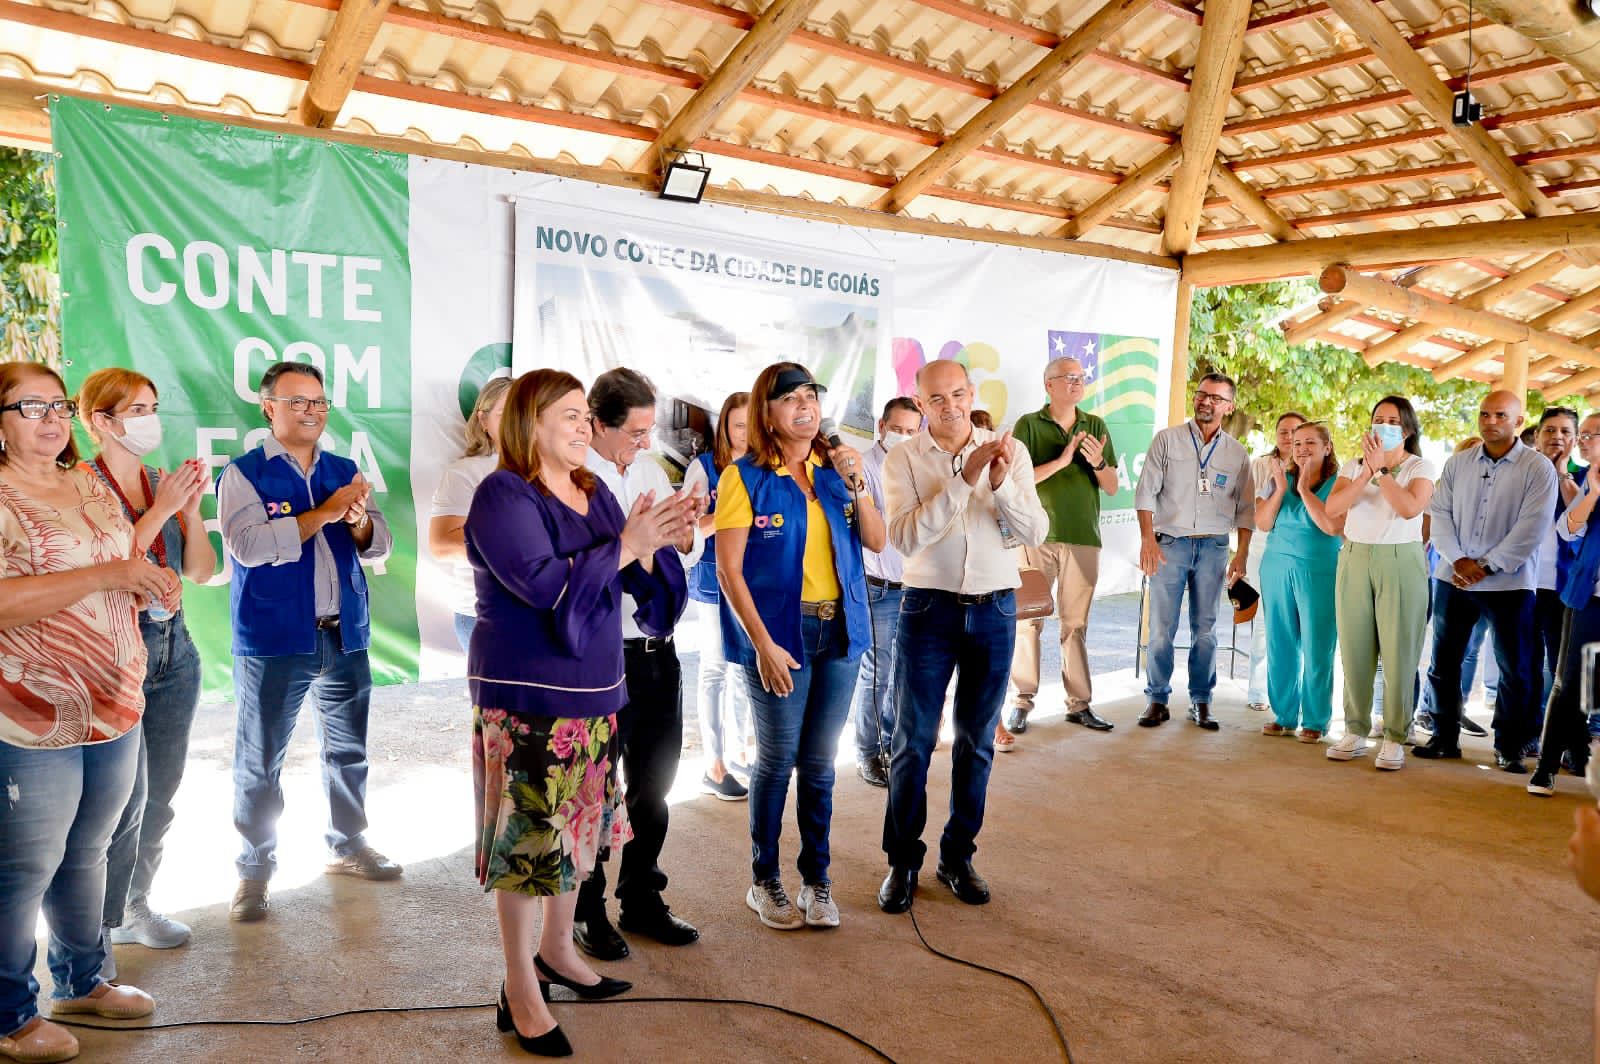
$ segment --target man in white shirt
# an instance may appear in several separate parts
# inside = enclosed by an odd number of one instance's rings
[[[617,715],[627,811],[635,836],[623,849],[616,892],[621,929],[671,945],[688,945],[699,938],[697,929],[672,914],[661,895],[669,880],[658,864],[668,829],[667,795],[675,779],[683,743],[682,675],[672,636],[648,637],[638,628],[632,596],[624,595],[622,608],[627,704]],[[659,502],[674,491],[663,467],[646,454],[656,419],[656,396],[647,378],[632,370],[620,367],[598,376],[588,395],[593,436],[586,465],[610,490],[625,514],[630,512],[636,500],[649,493]],[[600,960],[617,960],[628,955],[629,947],[605,914],[605,864],[599,862],[580,888],[573,935],[581,949]],[[697,561],[705,543],[698,529],[677,547],[684,556],[676,580],[685,581],[684,571]]]
[[[928,363],[917,375],[918,404],[927,420],[926,430],[887,453],[883,475],[891,544],[904,556],[904,586],[897,643],[894,691],[896,714],[883,845],[891,868],[878,894],[879,907],[892,914],[909,910],[926,847],[921,838],[927,816],[926,779],[946,693],[956,674],[950,815],[941,838],[938,878],[967,904],[984,904],[991,898],[988,885],[972,866],[993,756],[993,734],[1007,688],[1016,632],[1015,589],[1019,587],[1018,548],[1041,544],[1050,522],[1037,496],[1028,452],[1010,437],[971,426],[973,388],[965,367],[949,359]]]
[[[903,560],[891,543],[880,552],[864,551],[864,559],[872,627],[872,644],[862,657],[851,714],[856,740],[858,773],[867,784],[887,788],[894,713],[891,679],[894,671],[894,652],[903,584]],[[888,401],[878,424],[879,438],[863,455],[862,464],[866,489],[879,512],[887,514],[882,477],[884,464],[890,450],[913,437],[921,429],[922,415],[913,399],[901,395]]]

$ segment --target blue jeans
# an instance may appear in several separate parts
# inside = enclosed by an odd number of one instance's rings
[[[106,952],[102,929],[107,847],[132,790],[139,763],[140,737],[138,728],[111,742],[51,749],[23,748],[0,743],[0,780],[4,781],[5,808],[0,818],[0,1034],[9,1034],[36,1016],[39,985],[33,975],[37,952],[36,925],[41,903],[50,929],[48,963],[54,982],[53,997],[59,1000],[86,996],[98,983]]]
[[[927,820],[926,781],[951,675],[956,675],[950,811],[940,842],[940,861],[957,867],[972,859],[984,815],[987,785],[993,759],[993,732],[1007,691],[1016,635],[1015,595],[1008,590],[983,603],[964,605],[954,593],[907,587],[904,592],[897,636],[894,684],[896,715],[883,843],[890,865],[899,869],[920,869],[928,847],[920,839]]]
[[[341,857],[366,846],[362,834],[367,826],[364,804],[368,762],[366,749],[371,678],[367,651],[342,653],[338,630],[319,630],[317,653],[265,657],[235,656],[234,669],[238,713],[234,762],[234,823],[245,843],[236,864],[241,878],[268,881],[275,867],[276,823],[285,805],[279,780],[284,758],[303,702],[309,693],[315,700],[323,782],[330,809],[330,827],[325,837],[330,850]]]
[[[150,891],[162,857],[164,837],[176,817],[172,803],[185,771],[190,732],[201,688],[201,662],[181,614],[160,622],[142,618],[140,626],[149,657],[143,688],[146,706],[142,720],[138,771],[132,793],[108,848],[104,921],[107,926],[121,926],[126,904],[143,902]]]
[[[1460,683],[1463,705],[1468,701],[1477,678],[1483,645],[1489,631],[1489,621],[1487,615],[1479,618],[1470,635],[1466,651],[1461,662],[1461,679]],[[1492,655],[1482,661],[1484,668],[1486,705],[1493,705],[1496,701],[1498,674]],[[1431,718],[1435,704],[1431,684],[1422,687],[1418,713],[1425,713]],[[1381,687],[1375,695],[1375,705],[1381,704]]]
[[[469,652],[471,635],[477,623],[476,614],[469,614],[455,613],[453,617],[453,628],[463,653]]]
[[[889,753],[894,729],[894,707],[891,683],[895,660],[895,644],[903,590],[899,588],[884,588],[869,584],[867,589],[870,614],[872,643],[863,655],[851,711],[855,734],[857,762],[865,762],[876,756]]]
[[[700,645],[698,661],[698,713],[703,747],[707,760],[723,760],[730,746],[741,762],[750,719],[750,706],[740,665],[726,661],[722,640],[720,612],[716,603],[696,603],[700,616]],[[726,725],[731,717],[735,731],[732,742],[728,742]]]
[[[1188,695],[1191,703],[1210,703],[1216,681],[1215,658],[1215,626],[1228,560],[1229,540],[1227,535],[1187,537],[1174,537],[1159,533],[1157,539],[1166,559],[1149,582],[1148,599],[1148,655],[1146,695],[1149,701],[1167,703],[1171,694],[1171,678],[1174,666],[1174,645],[1184,593],[1188,593],[1191,640],[1188,656]]]
[[[1513,758],[1519,757],[1526,744],[1537,736],[1535,701],[1541,684],[1534,681],[1534,592],[1530,590],[1478,591],[1457,589],[1447,581],[1433,581],[1434,604],[1433,627],[1434,645],[1428,680],[1434,696],[1434,742],[1444,748],[1458,747],[1462,701],[1460,694],[1462,665],[1467,645],[1480,618],[1488,618],[1499,675],[1493,723],[1495,750]]]
[[[796,775],[797,818],[802,845],[797,866],[805,884],[829,883],[829,844],[834,778],[834,758],[857,676],[859,657],[849,657],[845,618],[841,615],[827,621],[811,616],[802,617],[803,660],[801,669],[790,672],[795,688],[782,698],[764,690],[755,667],[744,669],[756,729],[758,754],[750,781],[748,802],[752,845],[752,879],[759,883],[779,876],[779,844],[790,775]]]

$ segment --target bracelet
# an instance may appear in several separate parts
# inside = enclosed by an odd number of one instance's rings
[[[1100,464],[1090,467],[1096,472],[1102,471],[1107,468],[1107,464],[1103,459],[1098,463]]]

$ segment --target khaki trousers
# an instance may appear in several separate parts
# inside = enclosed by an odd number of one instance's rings
[[[1086,629],[1097,578],[1100,548],[1047,541],[1038,548],[1024,547],[1025,564],[1039,569],[1054,586],[1056,609],[1060,624],[1060,645],[1062,676],[1068,712],[1089,708],[1092,696],[1091,676],[1086,646]],[[1016,706],[1024,712],[1031,710],[1040,685],[1040,635],[1045,621],[1041,618],[1019,622],[1011,678],[1016,691]]]

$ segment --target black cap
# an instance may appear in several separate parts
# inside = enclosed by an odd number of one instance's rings
[[[819,395],[826,393],[826,388],[816,382],[808,370],[801,368],[789,368],[780,373],[772,384],[767,397],[770,401],[778,399],[801,387],[808,386],[813,387]]]

